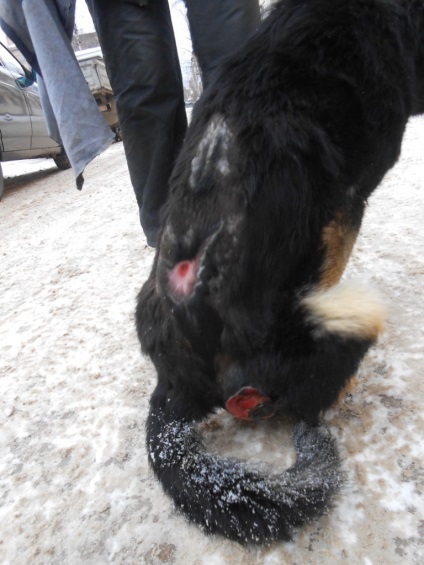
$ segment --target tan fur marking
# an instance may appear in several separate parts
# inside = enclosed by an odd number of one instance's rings
[[[322,235],[322,241],[326,249],[326,256],[323,264],[320,285],[322,287],[328,288],[339,282],[351,254],[357,235],[358,231],[346,222],[344,215],[340,214],[324,228]]]
[[[358,284],[346,283],[327,289],[315,291],[305,297],[301,302],[310,313],[310,320],[316,327],[316,332],[320,333],[324,332],[337,334],[342,336],[376,340],[378,335],[382,332],[386,315],[386,310],[381,300],[368,289]]]
[[[357,375],[355,375],[347,381],[346,385],[343,389],[341,395],[342,393],[344,397],[345,396],[350,393],[354,393],[352,392],[358,387],[358,383],[359,383]]]
[[[358,379],[357,375],[354,375],[354,376],[350,378],[342,389],[336,402],[335,405],[342,403],[347,395],[349,394],[353,394],[354,390],[357,388],[358,384]]]

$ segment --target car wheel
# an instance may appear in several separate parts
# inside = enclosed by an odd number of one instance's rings
[[[65,152],[62,152],[62,153],[53,157],[53,159],[57,167],[61,170],[66,170],[72,167],[67,156]]]
[[[114,133],[115,137],[114,141],[117,142],[122,141],[121,131],[120,126],[116,126],[111,128],[113,133]]]

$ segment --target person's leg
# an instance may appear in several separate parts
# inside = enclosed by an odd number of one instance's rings
[[[140,211],[140,220],[149,245],[155,244],[159,227],[159,211],[167,199],[169,178],[174,161],[180,149],[187,125],[181,73],[167,0],[150,0],[145,4],[107,0],[86,0],[94,20],[112,87],[115,95],[122,136],[132,184],[135,192]]]
[[[203,84],[206,88],[214,70],[223,58],[238,49],[255,30],[260,22],[260,13],[258,0],[185,0],[193,47],[201,68]]]

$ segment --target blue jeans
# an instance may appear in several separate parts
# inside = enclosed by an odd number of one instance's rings
[[[160,223],[160,210],[167,199],[169,178],[173,164],[182,144],[187,126],[181,73],[169,8],[168,0],[86,0],[95,24],[112,87],[115,95],[123,142],[131,180],[139,207],[141,224],[149,245],[155,246]],[[206,86],[215,68],[221,59],[239,47],[256,28],[259,22],[258,0],[185,0],[194,50],[199,62],[204,86]]]

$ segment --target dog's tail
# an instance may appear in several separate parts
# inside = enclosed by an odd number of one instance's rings
[[[151,406],[147,427],[147,445],[151,466],[166,492],[185,516],[208,533],[218,533],[241,543],[263,544],[278,540],[291,540],[294,528],[326,513],[343,482],[343,474],[340,468],[340,460],[335,440],[325,426],[314,427],[302,422],[295,424],[293,437],[297,458],[294,464],[282,473],[270,473],[239,460],[220,457],[208,452],[205,448],[196,423],[174,419],[158,404]]]

